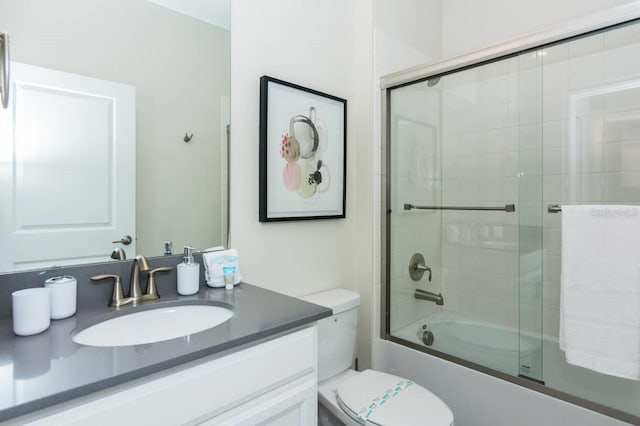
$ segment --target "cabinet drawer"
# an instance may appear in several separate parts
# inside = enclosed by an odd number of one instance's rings
[[[227,411],[198,425],[201,426],[269,426],[273,425],[282,426],[289,426],[312,425],[316,423],[317,415],[317,386],[314,374],[309,374],[246,403]]]

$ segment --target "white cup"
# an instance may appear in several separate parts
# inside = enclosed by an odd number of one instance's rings
[[[27,336],[40,333],[48,329],[50,324],[51,312],[51,290],[48,288],[40,287],[16,291],[12,293],[13,330],[15,334],[22,336]]]
[[[70,276],[58,276],[46,280],[44,286],[51,290],[51,319],[61,319],[69,317],[75,314],[76,310],[77,288],[77,282],[75,278]]]

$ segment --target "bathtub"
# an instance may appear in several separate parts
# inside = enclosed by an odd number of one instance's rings
[[[415,322],[392,333],[393,336],[421,345],[426,346],[420,337],[425,325],[433,334],[434,339],[429,348],[454,356],[500,371],[517,376],[521,373],[538,380],[541,376],[540,365],[540,359],[542,351],[540,339],[533,336],[524,334],[520,336],[517,329],[512,329],[487,322],[466,319],[451,313],[439,312]]]
[[[421,338],[424,323],[435,337],[430,348],[514,376],[522,375],[545,382],[545,387],[637,416],[640,416],[640,382],[605,375],[586,369],[567,364],[563,353],[559,348],[558,339],[550,336],[519,335],[518,329],[512,329],[487,322],[471,320],[458,314],[441,311],[406,326],[392,333],[396,337],[426,347]],[[599,423],[608,424],[604,419],[600,418]],[[389,365],[395,364],[395,360],[391,359]],[[409,377],[407,372],[397,372]],[[629,423],[635,424],[638,417]],[[514,386],[505,382],[505,386]],[[422,354],[428,358],[432,355]]]

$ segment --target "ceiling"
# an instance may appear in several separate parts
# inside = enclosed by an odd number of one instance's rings
[[[148,0],[148,1],[209,23],[226,29],[230,29],[230,0]]]

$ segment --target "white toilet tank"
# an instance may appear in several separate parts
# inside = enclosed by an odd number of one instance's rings
[[[311,303],[327,307],[333,309],[333,315],[318,321],[318,380],[321,382],[350,368],[353,360],[356,339],[357,315],[360,298],[359,294],[353,291],[342,289],[332,289],[300,298]]]

